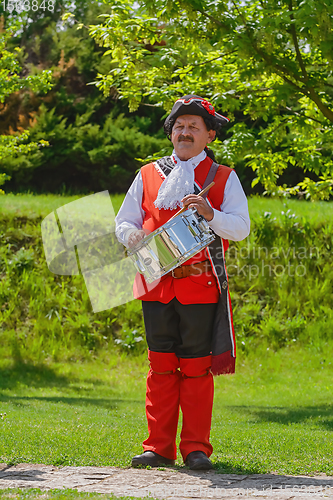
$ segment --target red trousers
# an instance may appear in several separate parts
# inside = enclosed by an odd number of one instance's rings
[[[149,436],[143,443],[144,451],[151,450],[166,458],[176,459],[176,439],[179,411],[180,407],[183,415],[183,422],[179,447],[184,461],[189,453],[193,451],[203,451],[208,457],[212,454],[213,448],[209,441],[214,390],[213,377],[210,372],[211,356],[196,358],[179,358],[173,353],[164,353],[149,351],[148,356],[150,363],[150,368],[147,379],[146,408]]]

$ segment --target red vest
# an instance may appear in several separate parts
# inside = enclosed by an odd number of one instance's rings
[[[168,276],[163,276],[158,283],[147,284],[143,276],[137,272],[133,290],[135,298],[147,301],[157,301],[168,304],[175,296],[182,304],[205,303],[217,303],[219,298],[219,293],[215,277],[211,271],[201,274],[179,279]],[[152,163],[141,168],[143,184],[143,191],[142,208],[145,212],[145,217],[143,223],[143,230],[148,234],[152,232],[167,222],[179,209],[171,210],[157,209],[154,204],[160,187],[164,179]],[[207,199],[213,208],[219,210],[223,200],[225,185],[232,170],[228,167],[220,165],[214,179],[215,185],[210,189]],[[195,181],[201,190],[213,161],[207,156],[195,169]],[[186,262],[185,265],[206,260],[208,255],[204,249]],[[224,239],[224,248],[228,248],[228,241]]]

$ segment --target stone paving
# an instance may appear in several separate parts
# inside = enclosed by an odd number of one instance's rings
[[[318,498],[333,498],[333,477],[322,475],[314,477],[302,476],[286,476],[274,474],[253,474],[249,475],[219,474],[213,471],[191,471],[187,469],[176,469],[172,468],[158,469],[142,469],[107,467],[60,467],[22,463],[15,466],[0,465],[0,489],[11,488],[23,488],[58,489],[69,488],[84,492],[112,493],[117,496],[151,497],[163,500],[186,500],[190,498],[207,500],[218,499],[223,500],[249,498],[280,500],[302,499],[311,500]]]

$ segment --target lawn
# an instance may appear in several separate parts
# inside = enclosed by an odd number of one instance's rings
[[[250,216],[255,218],[266,212],[271,212],[273,216],[280,220],[284,218],[282,212],[290,211],[300,218],[304,217],[313,223],[317,224],[332,220],[333,216],[333,203],[324,201],[311,202],[306,200],[286,199],[272,199],[254,196],[248,198]],[[41,195],[27,194],[13,194],[9,193],[4,196],[0,196],[0,210],[2,214],[13,216],[25,216],[29,213],[29,217],[34,218],[40,216],[44,217],[54,210],[81,197],[80,196]],[[114,209],[117,214],[124,197],[123,193],[111,196]]]
[[[0,197],[0,211],[2,215],[13,217],[27,217],[31,218],[44,217],[54,210],[66,204],[81,198],[86,195],[78,196],[65,196],[49,194],[42,195],[26,194],[15,194],[9,193]],[[116,213],[118,211],[125,195],[112,195],[112,202]]]
[[[27,462],[60,465],[83,465],[128,467],[132,456],[140,452],[142,440],[146,437],[146,424],[144,412],[145,379],[147,368],[145,357],[124,357],[110,357],[108,363],[100,363],[97,359],[92,363],[28,365],[3,362],[0,375],[0,462],[11,463]],[[216,472],[302,474],[309,475],[317,473],[333,474],[332,454],[333,408],[331,397],[333,368],[332,361],[333,346],[326,345],[314,352],[306,349],[286,348],[275,353],[269,350],[254,353],[238,360],[237,374],[233,376],[222,376],[215,379],[215,399],[211,437],[214,450],[212,458]],[[179,456],[177,464],[183,466]]]
[[[319,201],[313,202],[304,200],[288,199],[273,199],[261,197],[251,197],[248,199],[249,207],[250,217],[255,218],[266,212],[271,212],[273,216],[279,220],[283,219],[284,214],[282,212],[286,213],[289,209],[291,214],[295,214],[300,219],[303,217],[313,224],[321,224],[327,222],[331,223],[333,216],[333,202]]]
[[[147,436],[144,406],[147,365],[143,342],[136,342],[142,333],[140,307],[135,301],[114,310],[93,314],[81,278],[55,276],[47,270],[40,242],[40,220],[54,209],[72,201],[76,197],[17,195],[0,196],[3,220],[0,262],[2,280],[0,288],[1,303],[0,414],[0,462],[11,463],[27,462],[60,465],[129,466],[132,456],[141,451],[141,442]],[[324,202],[286,201],[249,198],[250,215],[254,221],[250,244],[270,247],[267,259],[272,265],[278,260],[270,255],[277,244],[282,248],[286,237],[291,247],[318,246],[318,256],[303,258],[307,273],[299,278],[259,276],[254,282],[239,273],[231,278],[231,288],[239,352],[236,375],[217,377],[211,438],[214,449],[212,458],[216,472],[298,474],[333,473],[332,456],[333,452],[332,355],[332,234],[331,227],[333,204]],[[229,256],[229,261],[239,265],[256,263],[260,257],[251,255],[236,257]],[[305,217],[304,227],[297,226],[285,215],[288,210],[300,218]],[[123,195],[112,196],[115,212],[119,208]],[[182,461],[178,457],[178,466],[183,467]]]

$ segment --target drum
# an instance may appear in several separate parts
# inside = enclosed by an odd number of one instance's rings
[[[148,284],[155,281],[185,262],[207,246],[216,238],[204,217],[198,214],[196,208],[191,208],[178,215],[145,237],[136,245],[128,251],[128,255],[133,261],[137,269],[145,278]]]

